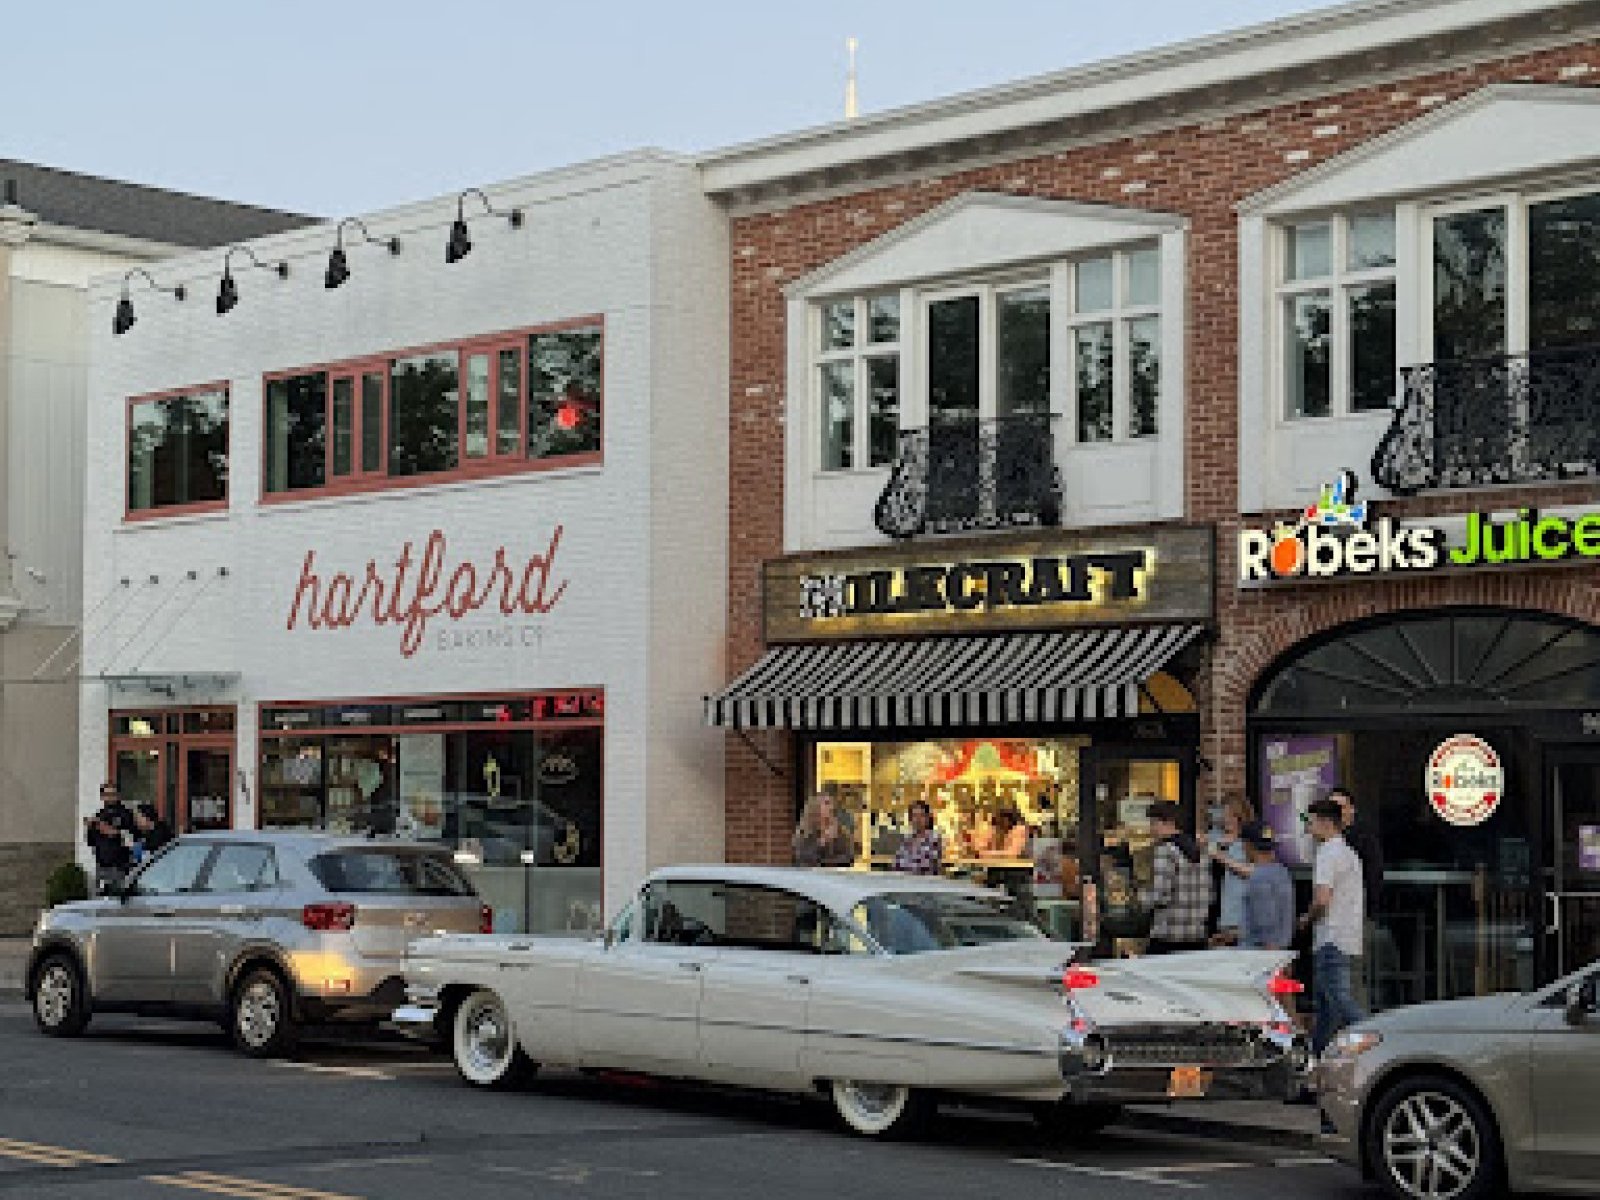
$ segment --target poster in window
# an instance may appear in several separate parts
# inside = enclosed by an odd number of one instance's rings
[[[400,755],[399,778],[400,786],[398,832],[401,837],[422,840],[437,840],[444,835],[443,787],[445,775],[444,735],[440,734],[408,734],[398,738]]]
[[[1586,825],[1578,827],[1578,867],[1581,872],[1600,872],[1600,825]]]
[[[1306,823],[1310,804],[1340,783],[1340,773],[1337,736],[1331,735],[1275,736],[1262,739],[1260,793],[1263,805],[1263,819],[1272,829],[1281,861],[1290,866],[1310,865],[1315,849]]]

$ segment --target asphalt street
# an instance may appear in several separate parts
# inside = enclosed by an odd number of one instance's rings
[[[1024,1118],[961,1111],[943,1114],[923,1138],[909,1143],[873,1144],[839,1134],[822,1104],[565,1076],[545,1076],[515,1093],[482,1093],[459,1083],[449,1062],[409,1043],[309,1043],[289,1062],[256,1062],[238,1055],[215,1027],[100,1017],[80,1040],[56,1041],[38,1035],[22,1002],[0,1001],[0,1198],[159,1200],[219,1196],[269,1200],[475,1200],[492,1197],[782,1198],[1007,1198],[1080,1196],[1119,1200],[1279,1197],[1290,1191],[1300,1200],[1355,1200],[1364,1190],[1344,1168],[1309,1153],[1115,1129],[1082,1148],[1048,1144]]]

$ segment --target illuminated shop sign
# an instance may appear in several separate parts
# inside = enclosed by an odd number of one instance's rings
[[[1373,521],[1366,502],[1356,500],[1355,474],[1345,471],[1292,523],[1277,523],[1272,530],[1243,528],[1238,542],[1238,580],[1245,586],[1309,580],[1360,578],[1451,569],[1554,563],[1584,558],[1600,558],[1600,512],[1571,516],[1547,514],[1526,507],[1504,516],[1476,511],[1450,523],[1400,522],[1386,515]]]
[[[1057,534],[997,537],[776,560],[766,565],[766,634],[769,642],[880,634],[958,632],[1148,621],[1207,620],[1211,615],[1213,541],[1209,528],[1171,526],[1120,534]]]

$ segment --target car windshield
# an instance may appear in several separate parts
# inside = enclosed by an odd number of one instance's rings
[[[891,893],[871,897],[857,904],[851,914],[890,954],[901,955],[1006,941],[1043,940],[1044,934],[1024,916],[1017,902],[1010,897],[953,892]]]
[[[464,897],[475,895],[471,884],[452,863],[438,855],[400,850],[363,849],[328,852],[316,856],[309,863],[310,870],[328,891],[339,893],[372,893]]]

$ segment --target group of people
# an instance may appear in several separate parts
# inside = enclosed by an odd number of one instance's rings
[[[1156,842],[1152,885],[1148,897],[1153,918],[1147,953],[1158,954],[1222,945],[1281,950],[1292,949],[1298,932],[1309,932],[1313,974],[1313,1049],[1320,1055],[1341,1029],[1365,1018],[1360,993],[1368,922],[1375,913],[1383,874],[1380,844],[1374,832],[1356,816],[1354,798],[1347,789],[1336,788],[1310,805],[1306,819],[1316,845],[1310,905],[1297,919],[1293,883],[1278,854],[1271,826],[1255,820],[1247,801],[1238,798],[1227,805],[1221,838],[1199,840],[1181,830],[1179,806],[1165,801],[1152,804],[1148,813]],[[1215,931],[1211,927],[1213,863],[1223,870]]]
[[[850,866],[857,860],[857,844],[840,818],[832,795],[825,791],[814,794],[804,806],[793,837],[793,862],[799,866]],[[928,802],[918,799],[907,808],[910,829],[894,854],[892,869],[897,872],[921,875],[941,875],[947,850]],[[996,810],[988,827],[975,836],[971,850],[974,857],[1017,860],[1026,856],[1030,831],[1020,811],[1011,806]]]
[[[100,790],[101,808],[86,820],[86,841],[94,856],[96,892],[100,895],[110,894],[121,888],[133,866],[164,847],[174,836],[171,828],[151,804],[142,803],[131,809],[125,805],[116,784],[106,783]]]

